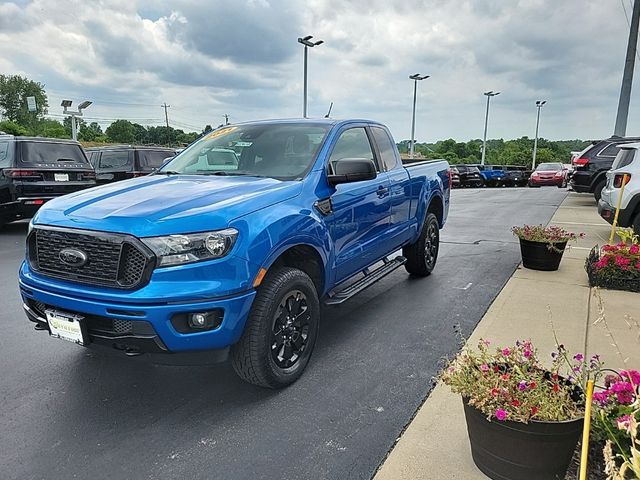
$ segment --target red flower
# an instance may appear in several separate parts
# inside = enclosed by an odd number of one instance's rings
[[[508,380],[510,376],[508,373],[504,373],[506,374],[501,375],[501,379],[506,381],[507,380]]]
[[[499,394],[499,390],[497,388],[493,388],[491,391],[491,395],[495,397],[496,396]]]
[[[615,257],[615,264],[618,266],[622,267],[626,267],[630,265],[631,261],[631,259],[625,257],[620,255],[619,255]]]
[[[534,406],[534,407],[531,408],[531,415],[534,416],[539,412],[539,408]]]
[[[514,399],[512,403],[513,406],[518,407],[521,405],[520,401],[518,399]]]
[[[553,387],[553,391],[557,393],[559,390],[559,386],[558,384],[554,384]]]
[[[535,389],[537,387],[537,383],[534,381],[533,381],[529,383],[529,388],[531,389]]]
[[[494,364],[493,371],[496,373],[500,372],[499,371],[499,366],[495,365]]]

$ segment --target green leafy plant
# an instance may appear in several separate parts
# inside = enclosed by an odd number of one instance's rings
[[[475,350],[465,349],[457,356],[441,374],[442,381],[455,393],[461,394],[469,404],[484,413],[488,419],[509,420],[527,423],[531,420],[552,421],[562,421],[580,418],[584,413],[581,380],[600,371],[601,363],[598,356],[593,356],[587,361],[582,354],[569,355],[563,345],[558,345],[557,350],[551,353],[551,367],[545,366],[540,359],[537,350],[530,341],[519,341],[513,346],[501,348],[492,348],[489,341],[480,340]]]
[[[584,237],[584,233],[574,233],[556,226],[532,225],[525,225],[521,226],[514,226],[511,230],[515,236],[522,240],[543,243],[547,243],[550,250],[552,249],[556,249],[555,245],[557,244],[576,240]]]

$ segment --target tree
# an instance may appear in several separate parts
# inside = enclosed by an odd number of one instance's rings
[[[0,75],[0,113],[9,120],[13,121],[24,127],[33,126],[36,119],[41,119],[48,110],[48,102],[43,84],[18,75]],[[36,112],[29,112],[27,105],[27,97],[35,96],[36,104]]]
[[[109,140],[114,142],[121,143],[134,143],[136,130],[133,123],[129,121],[125,120],[117,120],[112,123],[107,128],[105,132]]]
[[[4,121],[0,122],[0,131],[12,135],[21,136],[25,136],[29,134],[29,131],[24,127],[13,121],[9,120]]]
[[[204,128],[202,132],[204,134],[205,134],[212,131],[214,129],[210,126],[212,125],[207,124]]]
[[[97,122],[93,122],[88,125],[84,123],[80,126],[79,133],[79,139],[85,141],[96,141],[99,137],[103,135],[102,130],[100,126]]]
[[[62,123],[58,121],[50,119],[44,119],[37,123],[37,130],[39,135],[44,137],[53,138],[70,138],[70,135],[68,135]]]

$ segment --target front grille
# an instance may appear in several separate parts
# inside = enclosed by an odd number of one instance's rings
[[[45,275],[83,283],[109,286],[117,288],[136,288],[147,282],[155,263],[153,255],[132,236],[63,229],[49,229],[37,228],[29,235],[29,261],[32,268]],[[86,258],[80,260],[76,263],[63,260],[61,252],[67,249],[84,254]]]

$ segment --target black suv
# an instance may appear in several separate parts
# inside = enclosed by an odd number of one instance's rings
[[[518,187],[522,187],[527,186],[529,179],[531,175],[531,170],[524,166],[510,165],[504,165],[503,169],[505,173],[505,177],[503,183],[506,186]]]
[[[457,164],[452,166],[453,174],[458,174],[459,180],[459,185],[465,187],[480,187],[484,186],[484,182],[480,173],[480,170],[475,166]]]
[[[593,193],[596,201],[600,200],[602,190],[606,183],[606,172],[611,169],[614,160],[620,149],[620,145],[640,141],[640,137],[618,137],[614,136],[607,139],[595,142],[581,153],[578,158],[573,160],[574,170],[570,181],[570,185],[573,190],[580,193]]]
[[[146,175],[152,172],[163,164],[164,160],[176,155],[176,149],[160,147],[147,147],[123,145],[121,146],[112,146],[88,148],[86,150],[90,163],[95,167],[98,184],[108,183],[136,177]]]
[[[0,135],[0,226],[12,221],[33,216],[37,209],[49,199],[89,187],[95,186],[95,173],[79,143],[75,141],[32,137],[16,137],[12,135]]]

